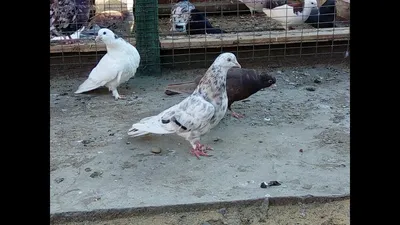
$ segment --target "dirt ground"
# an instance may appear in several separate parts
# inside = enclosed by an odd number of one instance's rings
[[[350,193],[349,120],[350,116],[349,69],[347,64],[275,68],[251,67],[260,71],[268,71],[277,78],[277,87],[260,91],[244,101],[234,103],[231,108],[247,117],[239,120],[227,114],[220,124],[202,138],[202,142],[213,147],[212,157],[203,157],[199,160],[189,153],[190,145],[177,135],[155,135],[133,138],[127,136],[127,131],[133,123],[144,117],[153,115],[181,101],[186,95],[166,96],[163,90],[168,83],[191,80],[199,74],[204,74],[206,69],[178,70],[164,70],[161,77],[142,76],[134,78],[119,88],[120,94],[127,95],[128,99],[115,101],[106,88],[90,93],[77,95],[73,93],[86,78],[91,68],[61,71],[62,75],[52,73],[50,79],[50,101],[51,131],[50,136],[51,212],[85,211],[98,209],[155,206],[260,198],[264,196],[335,195]],[[266,189],[260,188],[260,182],[277,180],[282,185]],[[161,148],[161,154],[150,152],[155,148]]]
[[[210,210],[193,212],[171,213],[165,213],[153,215],[136,216],[99,222],[85,221],[87,222],[77,222],[55,223],[53,224],[75,225],[79,224],[92,225],[96,224],[111,225],[123,225],[127,224],[140,225],[213,225],[273,225],[277,224],[316,225],[346,225],[350,224],[350,200],[343,200],[326,203],[315,203],[279,206],[259,207],[255,206],[243,207],[232,207],[222,208],[218,210]]]

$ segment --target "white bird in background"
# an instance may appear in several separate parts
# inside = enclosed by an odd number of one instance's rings
[[[288,29],[292,29],[292,25],[298,25],[304,23],[308,18],[313,8],[317,8],[318,6],[316,0],[301,0],[303,1],[295,0],[266,0],[266,6],[262,9],[265,14],[269,17],[281,23],[283,27],[287,30]]]
[[[149,133],[160,134],[166,134],[175,133],[189,141],[192,147],[191,153],[197,157],[202,156],[207,156],[207,150],[213,149],[200,143],[200,136],[205,134],[218,124],[224,116],[227,110],[228,100],[226,88],[226,78],[228,70],[233,67],[241,67],[233,53],[224,53],[219,55],[207,71],[192,94],[179,103],[167,109],[155,116],[147,117],[132,125],[127,134],[135,137],[144,135]]]
[[[107,49],[107,53],[102,58],[97,65],[90,73],[88,78],[79,87],[75,93],[77,94],[93,90],[102,86],[108,87],[112,94],[116,100],[126,98],[118,93],[117,88],[120,84],[127,81],[134,76],[140,63],[140,55],[136,48],[121,38],[116,35],[109,29],[104,28],[99,30],[96,38],[96,42],[100,40],[104,42]]]
[[[241,2],[245,4],[249,9],[252,17],[254,17],[254,12],[262,12],[262,9],[266,7],[267,1],[268,0],[238,0]]]

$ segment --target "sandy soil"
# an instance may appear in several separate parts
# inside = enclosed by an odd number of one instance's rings
[[[98,224],[107,225],[123,225],[127,224],[138,225],[224,225],[292,225],[346,225],[350,224],[350,199],[326,203],[317,203],[279,206],[270,206],[266,209],[261,207],[252,206],[246,207],[234,207],[222,208],[218,210],[211,210],[194,212],[174,213],[166,213],[154,215],[137,216],[98,222],[76,222],[58,223],[56,224],[73,225],[81,224],[90,225]]]

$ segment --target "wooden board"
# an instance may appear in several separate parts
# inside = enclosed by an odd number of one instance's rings
[[[313,29],[282,31],[243,32],[235,34],[231,33],[221,35],[217,34],[203,35],[179,36],[172,36],[160,37],[161,49],[169,50],[170,49],[184,49],[223,47],[249,46],[256,45],[281,44],[292,43],[324,41],[337,40],[350,40],[350,34],[349,27],[343,27],[341,28],[331,28]],[[54,45],[50,46],[50,53],[91,52],[102,51],[106,51],[105,45],[93,42],[88,43],[78,43],[67,45]],[[135,40],[130,38],[129,42],[135,46]]]

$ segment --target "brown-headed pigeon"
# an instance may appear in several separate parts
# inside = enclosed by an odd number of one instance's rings
[[[227,88],[228,104],[228,108],[231,112],[233,117],[240,118],[245,116],[235,112],[231,108],[232,104],[237,101],[243,100],[258,92],[260,90],[271,86],[275,86],[276,78],[272,76],[265,72],[259,74],[256,70],[252,69],[238,68],[231,68],[227,74]],[[167,85],[165,92],[167,95],[171,95],[180,93],[184,93],[191,94],[198,84],[202,76],[198,76],[194,81],[190,82],[179,83],[171,84]]]

